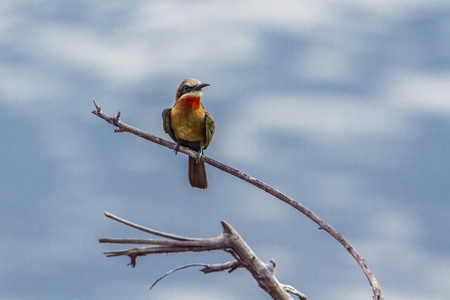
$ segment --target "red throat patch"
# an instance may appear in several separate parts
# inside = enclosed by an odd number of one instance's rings
[[[199,107],[200,103],[201,97],[190,96],[186,96],[181,99],[181,102],[185,105],[190,109],[195,109]]]

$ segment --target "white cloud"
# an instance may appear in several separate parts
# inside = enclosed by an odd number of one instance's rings
[[[52,59],[54,64],[57,61],[63,65],[77,69],[83,69],[92,74],[97,74],[101,77],[116,81],[138,79],[148,74],[151,70],[148,66],[151,62],[144,46],[138,39],[119,39],[108,36],[106,37],[97,32],[87,31],[83,28],[65,27],[47,27],[43,26],[38,33],[40,41],[36,41],[38,47],[43,47],[46,45],[52,45],[46,52],[42,54],[40,58],[45,60]]]
[[[55,78],[55,76],[46,72],[43,72],[40,66],[30,65],[22,65],[2,64],[0,68],[0,80],[2,83],[2,87],[0,91],[0,101],[12,105],[22,104],[24,103],[49,102],[58,100],[56,96],[62,91],[64,84],[59,78]]]
[[[312,94],[286,95],[259,95],[242,103],[241,113],[231,124],[227,131],[227,138],[234,141],[229,145],[242,145],[238,155],[245,159],[259,159],[251,155],[259,152],[259,156],[263,151],[258,142],[266,138],[266,133],[275,134],[276,131],[293,137],[304,138],[311,142],[319,144],[326,148],[335,145],[346,145],[357,143],[360,139],[362,148],[366,142],[378,143],[380,139],[409,139],[415,135],[408,116],[399,110],[392,107],[387,102],[360,98],[331,96],[311,93]]]
[[[431,7],[448,3],[444,0],[432,0],[425,2],[418,0],[396,0],[392,1],[386,0],[375,1],[367,0],[344,0],[339,3],[344,4],[375,14],[381,14],[387,17],[391,17],[400,18],[407,15],[412,9],[419,9],[425,7]]]
[[[448,116],[450,113],[450,73],[442,73],[430,74],[414,72],[402,72],[400,71],[392,76],[390,85],[388,88],[388,97],[393,104],[403,110],[415,113],[430,113],[436,115],[441,115]]]
[[[235,0],[224,2],[203,2],[191,3],[180,1],[150,3],[143,8],[138,15],[144,20],[143,24],[148,24],[151,28],[164,29],[185,30],[188,28],[196,29],[189,32],[196,35],[204,33],[208,28],[204,27],[203,23],[214,24],[219,24],[228,28],[242,28],[242,25],[248,25],[252,27],[256,27],[261,26],[265,27],[290,28],[294,25],[295,28],[326,22],[333,18],[332,12],[326,2],[306,0],[301,1],[287,0],[279,2],[275,2],[268,0],[253,2],[244,2]],[[233,38],[233,36],[227,36],[226,38]]]

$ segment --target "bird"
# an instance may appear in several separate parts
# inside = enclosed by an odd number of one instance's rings
[[[197,158],[189,157],[188,172],[189,182],[193,188],[203,189],[207,189],[208,185],[205,167],[204,163],[201,159],[203,151],[207,149],[212,139],[215,129],[214,120],[206,110],[201,102],[201,98],[203,94],[202,89],[211,85],[192,78],[183,80],[176,92],[175,103],[173,107],[164,109],[162,113],[164,131],[176,142],[175,154],[177,154],[180,146],[185,146],[197,152]]]

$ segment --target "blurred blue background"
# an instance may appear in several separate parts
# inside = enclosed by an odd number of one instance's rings
[[[372,291],[360,267],[338,242],[297,211],[250,185],[208,166],[209,190],[192,190],[187,179],[187,157],[126,133],[114,134],[113,127],[92,114],[94,98],[110,116],[122,111],[122,121],[169,140],[162,130],[161,110],[173,105],[176,88],[184,78],[196,78],[212,85],[204,90],[204,106],[215,119],[216,133],[206,155],[237,168],[277,188],[312,210],[343,234],[369,263],[387,299],[446,299],[450,293],[449,185],[450,75],[450,2],[442,1],[292,1],[93,1],[19,0],[0,3],[0,129],[1,133],[0,212],[0,298],[12,299],[270,299],[245,270],[205,275],[191,268],[169,276],[148,293],[148,286],[166,271],[189,262],[215,263],[232,259],[224,253],[157,255],[138,259],[137,268],[131,269],[128,258],[105,258],[103,251],[127,247],[97,243],[101,237],[150,237],[104,217],[104,210],[156,230],[194,237],[212,237],[221,234],[220,219],[230,222],[263,261],[276,260],[276,276],[281,282],[295,286],[311,299],[371,299]]]

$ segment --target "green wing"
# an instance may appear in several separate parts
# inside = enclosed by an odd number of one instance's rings
[[[205,146],[204,144],[203,150],[204,149],[206,149],[209,145],[213,137],[213,135],[215,131],[215,126],[213,118],[206,112],[205,113],[206,132]]]
[[[167,108],[162,112],[163,126],[164,130],[175,142],[179,142],[178,141],[175,136],[175,135],[171,126],[171,117],[170,119],[171,112],[171,108]]]

